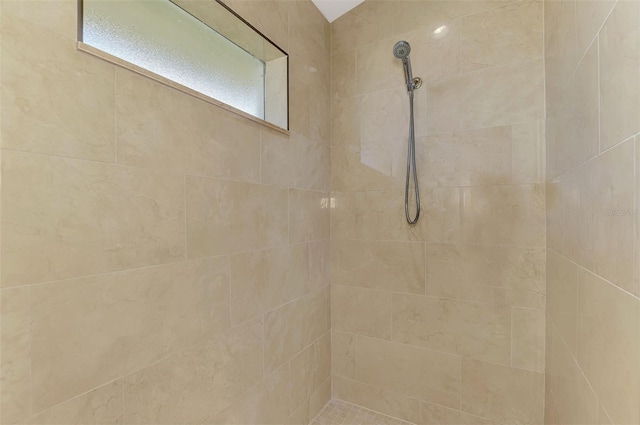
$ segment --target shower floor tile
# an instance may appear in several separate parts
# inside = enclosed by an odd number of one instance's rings
[[[331,400],[318,414],[313,420],[310,425],[412,425],[414,424],[394,418],[350,403],[339,400]]]

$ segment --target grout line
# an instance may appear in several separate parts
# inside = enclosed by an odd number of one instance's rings
[[[424,253],[424,261],[423,265],[424,269],[424,295],[427,296],[428,294],[427,282],[428,274],[428,245],[426,241],[425,241],[423,245]]]
[[[183,178],[183,182],[184,212],[184,255],[185,259],[189,259],[188,246],[188,240],[189,242],[188,233],[188,215],[187,204],[188,206],[187,197],[187,178],[186,174]]]
[[[452,247],[461,246],[479,247],[508,248],[535,249],[545,249],[544,245],[511,244],[491,243],[466,242],[464,241],[459,242],[441,241],[410,240],[404,239],[374,239],[352,238],[338,239],[334,238],[331,240],[341,243],[368,243],[373,244],[378,243],[390,243],[405,244],[409,245],[413,244],[424,243],[428,247],[438,246],[439,245]]]
[[[259,168],[258,181],[263,184],[263,169],[262,171],[263,160],[262,156],[263,140],[264,132],[260,128],[259,135],[258,145],[259,153]],[[289,112],[288,113],[288,120],[290,119]]]
[[[117,89],[118,85],[117,78],[118,73],[116,67],[112,67],[114,68],[114,135],[113,133],[114,141],[114,164],[118,163],[117,149],[118,145],[117,128],[117,120],[118,112],[117,114],[118,109],[117,107],[118,103],[117,96],[118,91]]]
[[[594,155],[590,158],[584,161],[579,164],[572,167],[558,175],[554,177],[546,183],[557,183],[557,180],[566,177],[571,173],[577,170],[581,167],[585,166],[591,162],[600,158],[604,154],[620,146],[627,142],[631,141],[635,138],[635,134],[629,137],[620,141],[600,152]]]
[[[291,216],[290,212],[291,206],[291,188],[288,188],[287,191],[287,241],[290,245],[291,243]]]
[[[125,414],[125,388],[124,381],[121,386],[122,407],[122,417],[123,423],[125,423],[126,425],[127,421],[125,419],[126,415]]]
[[[261,318],[262,322],[262,375],[262,379],[266,378],[265,377],[266,371],[265,354],[266,356],[266,314],[267,313],[263,314]],[[289,371],[289,381],[290,379],[290,369]],[[276,369],[274,371],[278,369],[276,367]]]
[[[553,320],[550,320],[553,331],[555,333],[574,363],[576,368],[578,369],[581,375],[588,386],[593,395],[596,396],[597,404],[601,406],[600,398],[599,394],[595,390],[590,381],[587,377],[580,364],[574,354],[569,347],[558,328]],[[576,356],[577,354],[578,344],[576,341]]]
[[[160,167],[146,167],[109,161],[105,161],[55,154],[3,147],[2,151],[41,156],[57,159],[86,162],[115,167],[146,171],[156,173],[164,172],[170,176],[182,176],[195,177],[203,179],[234,183],[247,184],[272,188],[281,190],[288,189],[300,190],[318,193],[328,193],[323,189],[318,189],[310,187],[281,185],[274,183],[263,183],[259,177],[257,180],[246,180],[230,177],[200,174],[189,172],[184,170],[172,169],[167,170]]]
[[[634,152],[634,177],[636,189],[634,200],[634,210],[636,214],[640,214],[640,170],[638,167],[640,166],[640,134],[636,135],[633,148]],[[637,290],[640,290],[640,265],[640,215],[634,220],[634,255],[636,260],[633,277]]]
[[[609,18],[617,6],[620,0],[615,0],[615,4],[611,8],[606,17],[603,19],[601,24],[595,32],[595,36],[590,41],[587,45],[584,52],[582,52],[580,57],[576,63],[575,67],[572,71],[568,79],[567,78],[567,83],[572,80],[579,66],[585,57],[594,41],[598,39],[600,33],[609,19]],[[576,43],[577,41],[577,24],[578,20],[577,15],[577,8],[574,4],[574,22],[576,22]]]
[[[89,274],[73,276],[50,280],[6,286],[0,289],[1,290],[13,288],[22,288],[59,283],[80,279],[88,278],[106,275],[118,274],[143,270],[152,268],[169,266],[189,262],[194,262],[218,259],[224,259],[231,256],[259,253],[265,251],[284,249],[291,249],[291,248],[305,245],[311,242],[322,242],[328,239],[321,239],[294,243],[288,243],[270,246],[244,251],[240,251],[215,255],[201,256],[203,257],[182,258],[172,261],[162,263],[146,265],[123,269],[110,270]]]
[[[431,192],[437,190],[469,189],[480,188],[509,187],[538,186],[544,185],[546,181],[540,181],[536,182],[520,182],[498,183],[482,184],[462,185],[440,186],[422,186],[426,192]],[[403,192],[403,188],[391,186],[387,188],[373,189],[363,188],[349,189],[333,190],[332,193],[343,194],[369,193],[384,192]]]
[[[491,365],[524,371],[531,373],[541,374],[544,372],[518,367],[514,367],[509,364],[495,362],[456,353],[448,352],[422,346],[396,341],[360,334],[353,333],[352,331],[348,331],[336,329],[338,332],[355,337],[356,337],[356,340],[363,339],[369,339],[384,343],[393,344],[418,350],[431,352],[446,356],[459,358],[461,361],[465,359],[483,363]],[[357,381],[357,379],[345,377],[346,376],[339,375],[341,378],[353,380]],[[357,343],[356,348],[356,362],[357,364],[358,345]],[[368,385],[372,385],[374,384],[366,383]],[[536,309],[540,311],[544,309]]]
[[[352,414],[356,416],[356,419],[363,415],[368,422],[376,420],[379,415],[380,419],[389,418],[407,425],[416,425],[415,423],[384,413],[341,399],[332,397],[329,401],[314,418],[311,419],[310,423],[318,423],[321,425],[326,425],[327,420],[323,421],[322,419],[333,420],[338,418],[338,425],[353,425],[349,422],[345,422]],[[335,407],[336,403],[343,406]],[[334,413],[339,409],[340,413]]]
[[[33,321],[32,307],[33,303],[33,296],[31,288],[26,288],[28,297],[29,334],[29,351],[28,355],[30,360],[29,363],[29,401],[28,405],[29,409],[28,412],[30,417],[34,416],[33,407],[34,402],[33,397],[34,392],[33,377]]]
[[[601,89],[601,61],[600,52],[599,33],[597,33],[595,39],[596,47],[597,75],[597,97],[598,119],[598,152],[602,153],[602,120]]]
[[[513,314],[514,310],[513,307],[509,307],[509,311],[510,331],[509,336],[510,340],[509,349],[510,349],[509,362],[510,366],[514,368],[513,356],[514,352],[514,348],[513,321]]]
[[[565,260],[573,264],[579,268],[597,277],[601,280],[631,297],[635,299],[640,300],[640,295],[636,295],[619,286],[580,264],[553,249],[548,248],[548,250],[561,257]]]

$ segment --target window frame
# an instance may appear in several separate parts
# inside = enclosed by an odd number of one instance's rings
[[[238,19],[245,25],[282,53],[286,59],[286,109],[287,115],[286,128],[250,114],[215,98],[188,87],[182,84],[116,56],[83,42],[83,0],[77,0],[77,32],[76,49],[80,51],[110,62],[118,66],[131,71],[169,87],[241,116],[284,134],[290,135],[291,108],[290,93],[290,57],[288,53],[232,9],[221,0],[209,0],[217,3]],[[266,76],[265,79],[265,103],[267,102],[266,95]],[[204,23],[214,31],[218,31]],[[173,6],[180,8],[177,4]]]

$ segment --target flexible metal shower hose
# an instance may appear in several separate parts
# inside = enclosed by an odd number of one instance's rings
[[[405,192],[405,214],[407,222],[412,225],[417,223],[420,213],[420,199],[416,166],[415,147],[414,113],[414,94],[413,90],[409,90],[410,114],[410,118],[408,142],[407,168]],[[409,207],[409,196],[411,175],[413,175],[413,180],[415,193],[416,207],[416,212],[414,218],[411,218]]]

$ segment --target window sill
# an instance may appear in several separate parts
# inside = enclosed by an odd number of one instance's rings
[[[167,86],[197,98],[211,104],[241,116],[276,131],[289,135],[289,131],[262,119],[256,117],[247,113],[199,92],[133,64],[82,42],[77,42],[77,49],[81,51],[92,55],[139,74]]]

